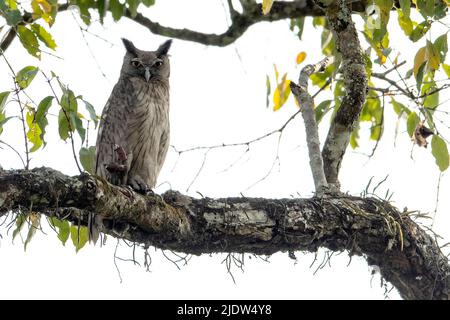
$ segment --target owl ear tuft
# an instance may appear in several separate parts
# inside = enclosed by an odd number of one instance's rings
[[[123,38],[122,37],[122,41],[127,51],[128,52],[134,55],[137,55],[137,52],[138,50],[130,40]]]
[[[168,52],[171,46],[172,42],[171,38],[170,40],[168,40],[162,44],[160,46],[156,51],[156,55],[159,57],[162,56],[167,55]]]

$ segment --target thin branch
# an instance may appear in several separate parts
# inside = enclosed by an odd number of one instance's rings
[[[14,152],[15,152],[20,159],[23,165],[24,169],[26,169],[26,165],[23,158],[17,150],[9,144],[1,140],[0,139],[0,144],[2,144],[8,147]]]
[[[59,105],[61,106],[61,110],[62,110],[68,123],[68,130],[69,136],[71,143],[72,153],[77,167],[80,173],[84,172],[83,171],[78,161],[77,156],[75,149],[73,133],[74,129],[72,126],[70,118],[65,109],[61,105],[61,103],[55,91],[51,82],[52,79],[48,78],[45,73],[41,71],[41,72],[46,79],[46,81],[48,84],[52,92],[54,97]],[[70,98],[69,100],[69,105],[70,103]]]
[[[119,259],[117,257],[117,252],[120,240],[121,239],[117,239],[117,243],[115,249],[113,257],[114,257],[114,264],[117,271],[120,282],[121,284],[123,280],[121,274],[120,270],[117,264],[117,261],[115,260]]]
[[[315,65],[308,65],[303,68],[300,74],[298,86],[292,81],[290,85],[292,92],[301,107],[303,117],[305,125],[307,145],[308,147],[310,162],[310,166],[314,181],[316,193],[320,195],[328,189],[327,181],[325,176],[322,156],[320,148],[320,144],[318,132],[318,128],[315,116],[313,99],[308,92],[308,81],[310,76],[315,73],[325,70],[326,67],[334,62],[334,57],[327,57]]]
[[[13,79],[14,83],[15,89],[14,91],[17,98],[17,101],[19,105],[20,111],[20,116],[19,118],[21,122],[24,139],[25,150],[26,160],[25,169],[28,170],[30,161],[29,155],[28,140],[26,130],[25,118],[24,113],[24,108],[22,103],[20,99],[19,93],[20,91],[17,85],[17,82],[15,78]]]
[[[438,180],[436,193],[435,208],[433,214],[431,228],[433,228],[435,221],[435,220],[439,205],[440,189],[441,183],[441,179],[444,173],[440,172]]]

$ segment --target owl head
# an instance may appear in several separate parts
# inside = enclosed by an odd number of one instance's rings
[[[126,49],[126,53],[124,58],[124,62],[122,68],[121,75],[125,75],[129,77],[137,77],[147,82],[154,82],[168,79],[170,74],[170,66],[168,54],[172,41],[173,40],[169,40],[160,45],[156,51],[145,51],[137,49],[131,41],[123,38],[122,40]]]

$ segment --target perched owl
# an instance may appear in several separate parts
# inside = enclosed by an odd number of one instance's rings
[[[131,41],[122,38],[126,51],[120,76],[104,108],[100,122],[96,146],[96,156],[95,171],[97,175],[116,185],[126,184],[131,186],[136,191],[144,193],[155,186],[160,171],[164,162],[169,145],[169,79],[170,69],[168,53],[171,45],[171,40],[166,41],[155,51],[143,51],[136,48]]]

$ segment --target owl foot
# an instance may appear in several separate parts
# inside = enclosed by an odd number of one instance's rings
[[[133,176],[128,179],[128,183],[132,188],[135,191],[142,194],[145,194],[151,190],[148,186],[140,176]]]

